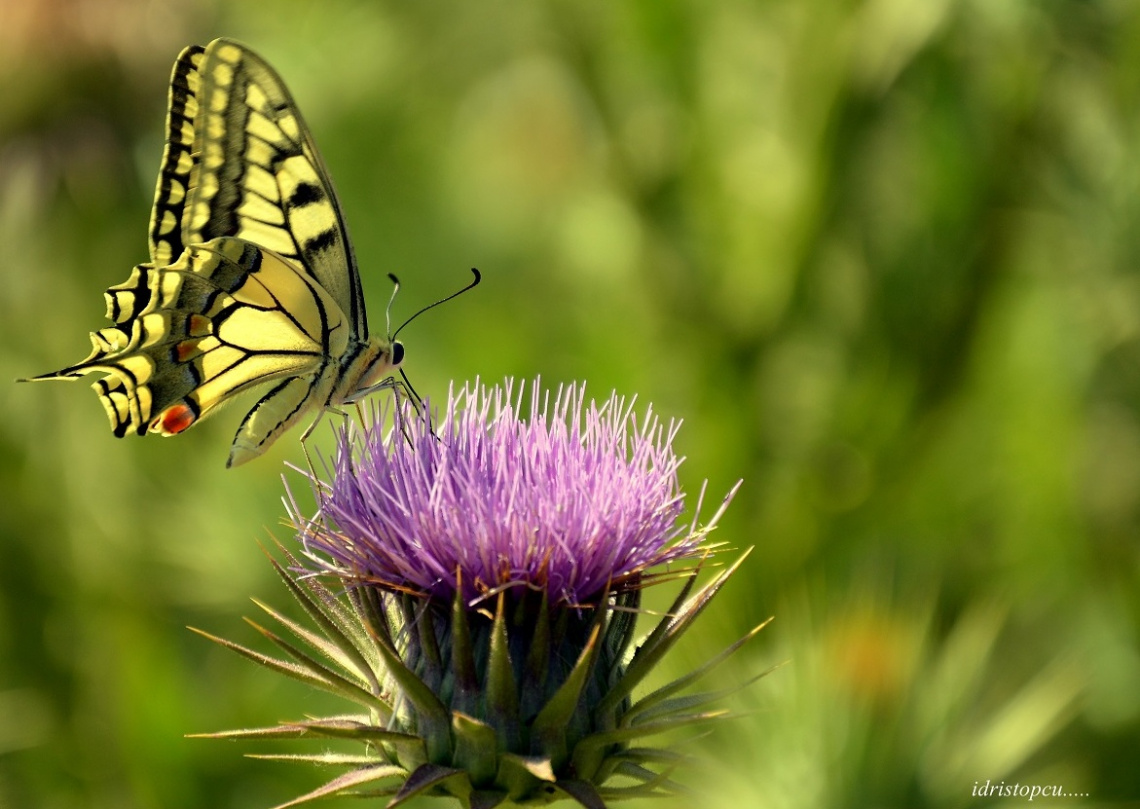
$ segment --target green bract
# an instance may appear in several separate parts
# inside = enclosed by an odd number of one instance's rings
[[[698,567],[686,572],[684,584],[671,609],[631,655],[640,593],[635,587],[601,599],[603,606],[553,609],[535,592],[514,601],[501,593],[492,612],[470,610],[457,598],[447,610],[439,602],[359,586],[339,597],[314,578],[296,576],[274,561],[276,570],[319,630],[315,632],[263,604],[258,604],[303,645],[253,624],[292,659],[276,659],[205,633],[201,634],[265,666],[358,704],[361,713],[204,735],[214,738],[301,738],[354,739],[364,743],[363,755],[265,755],[260,757],[344,765],[351,770],[283,807],[330,795],[391,796],[391,808],[418,794],[453,796],[462,806],[543,805],[565,797],[592,809],[616,799],[674,794],[684,789],[667,775],[686,758],[675,750],[639,747],[646,738],[677,728],[692,727],[729,716],[729,712],[707,708],[739,687],[693,694],[681,693],[757,634],[762,624],[698,669],[634,701],[632,693],[736,570],[744,556],[693,594]]]

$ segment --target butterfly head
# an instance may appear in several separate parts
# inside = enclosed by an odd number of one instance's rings
[[[399,289],[399,281],[393,273],[388,275],[395,286],[386,311],[389,337],[385,338],[373,336],[365,343],[346,367],[343,378],[349,381],[336,399],[340,402],[354,402],[375,391],[391,387],[401,387],[417,402],[421,401],[401,367],[404,357],[404,346],[396,338],[401,330],[423,313],[457,296],[479,284],[481,277],[478,269],[472,268],[474,280],[462,289],[417,311],[392,333],[390,316],[392,304]],[[398,370],[401,380],[394,379],[391,375]]]
[[[352,360],[344,375],[344,379],[349,382],[340,401],[348,403],[356,401],[375,391],[393,385],[391,375],[399,369],[404,359],[404,346],[398,341],[390,341],[382,337],[372,336]]]

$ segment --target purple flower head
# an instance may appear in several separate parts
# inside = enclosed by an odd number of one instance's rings
[[[676,476],[680,462],[671,445],[679,424],[662,425],[649,407],[639,418],[633,403],[613,393],[605,403],[585,402],[585,385],[562,386],[553,397],[534,382],[527,407],[509,379],[504,386],[486,387],[477,382],[449,395],[444,417],[433,425],[406,406],[397,413],[397,426],[385,434],[378,418],[362,430],[347,423],[341,431],[330,482],[315,484],[320,508],[317,520],[295,518],[310,558],[344,578],[451,599],[459,581],[470,600],[519,586],[546,590],[551,603],[582,604],[607,588],[632,584],[646,568],[699,554],[706,531],[677,523],[685,501]]]
[[[418,796],[450,796],[464,809],[544,805],[568,799],[584,809],[599,809],[628,798],[689,794],[670,774],[685,757],[678,749],[646,745],[645,739],[731,716],[710,706],[733,689],[681,694],[758,633],[757,627],[698,668],[640,696],[635,693],[743,562],[746,553],[694,591],[711,546],[704,542],[732,495],[705,526],[678,524],[683,502],[672,445],[677,429],[615,394],[597,405],[579,384],[545,392],[536,381],[528,391],[509,380],[502,386],[487,388],[477,382],[450,394],[442,417],[431,421],[407,401],[397,406],[390,432],[376,413],[361,428],[346,422],[326,480],[311,478],[319,508],[310,520],[288,499],[309,566],[283,548],[286,564],[273,563],[292,595],[317,627],[315,631],[266,606],[265,610],[305,647],[260,629],[290,655],[287,661],[214,637],[217,642],[286,675],[357,704],[360,711],[211,735],[222,738],[356,739],[364,745],[363,755],[297,755],[290,758],[353,767],[288,805],[334,795],[393,795],[392,806]],[[680,591],[652,631],[637,641],[643,586],[662,577],[680,581]],[[649,568],[683,559],[690,563],[658,573]]]

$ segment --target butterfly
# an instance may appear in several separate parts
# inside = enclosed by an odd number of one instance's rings
[[[91,333],[92,353],[82,362],[29,380],[74,380],[89,374],[105,374],[92,385],[106,411],[114,434],[181,434],[247,388],[277,381],[244,418],[233,441],[227,463],[231,468],[259,456],[283,433],[306,414],[349,403],[392,383],[404,357],[403,345],[393,339],[370,336],[357,264],[337,197],[311,135],[282,79],[266,61],[238,41],[218,38],[205,47],[191,45],[180,53],[172,72],[165,144],[149,229],[150,261],[136,266],[126,282],[106,289],[107,316],[115,325]]]

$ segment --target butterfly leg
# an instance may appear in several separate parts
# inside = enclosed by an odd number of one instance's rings
[[[308,450],[308,440],[324,416],[325,410],[323,407],[317,414],[309,426],[305,429],[300,438],[300,441],[311,480],[315,481],[318,479],[315,468]]]
[[[366,420],[369,416],[359,400],[353,402],[356,414],[357,422],[362,430],[366,433],[370,426],[379,421],[373,409],[372,423]]]

